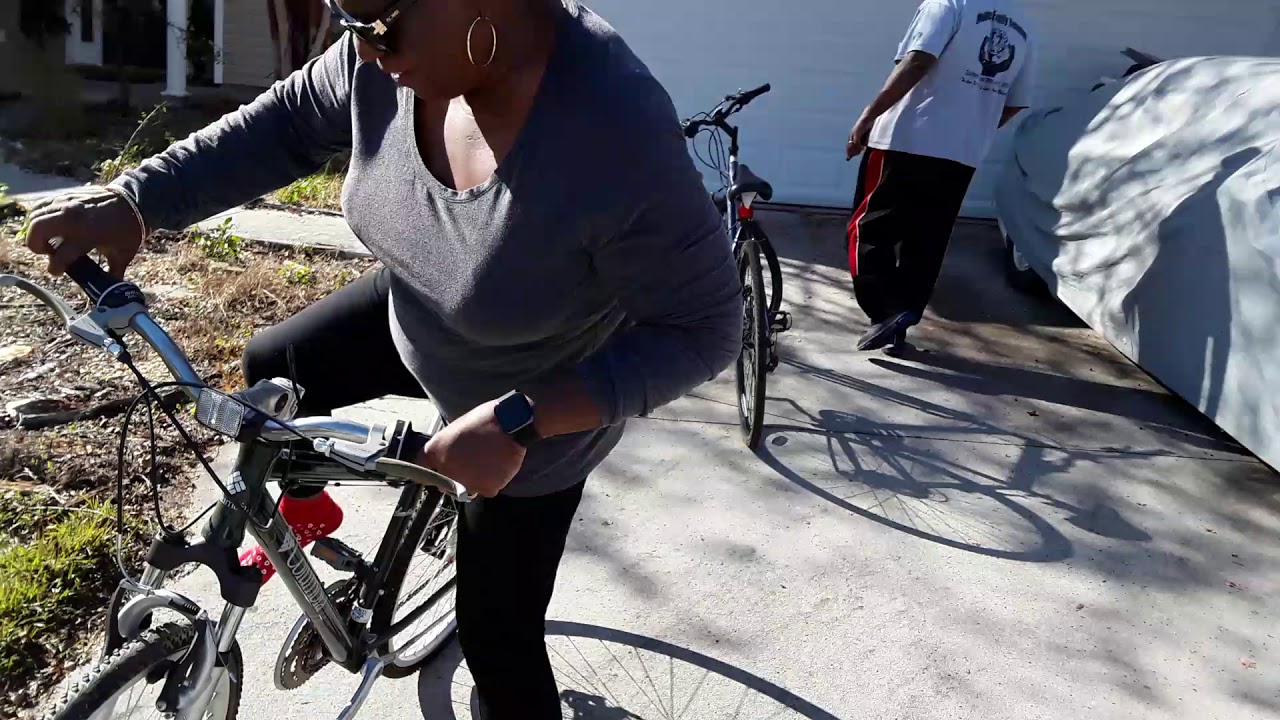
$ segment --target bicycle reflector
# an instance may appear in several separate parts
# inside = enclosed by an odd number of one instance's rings
[[[202,425],[218,433],[233,439],[238,438],[245,418],[246,409],[243,403],[232,397],[205,387],[199,394],[196,410],[196,419]]]

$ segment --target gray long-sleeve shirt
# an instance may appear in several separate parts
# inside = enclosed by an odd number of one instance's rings
[[[356,236],[392,271],[390,323],[403,360],[448,419],[564,368],[581,372],[608,425],[596,431],[546,439],[532,446],[521,471],[506,492],[520,497],[554,492],[581,481],[617,444],[627,418],[645,414],[715,377],[735,359],[741,343],[740,289],[726,236],[686,149],[670,97],[612,28],[592,12],[566,0],[555,48],[524,129],[490,181],[459,193],[438,182],[421,160],[414,133],[414,95],[371,64],[361,63],[346,38],[253,102],[155,156],[117,183],[135,199],[150,227],[178,229],[315,172],[334,151],[350,148],[353,154],[343,194],[344,213]],[[300,358],[299,362],[341,362],[332,358]]]

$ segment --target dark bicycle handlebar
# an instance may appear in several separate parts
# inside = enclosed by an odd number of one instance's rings
[[[87,255],[82,255],[67,266],[66,273],[82,290],[95,306],[111,309],[122,307],[131,303],[139,303],[145,306],[145,297],[141,290],[133,283],[114,277]]]
[[[703,128],[712,127],[724,129],[727,118],[738,112],[755,99],[771,91],[771,85],[767,83],[754,89],[729,95],[704,118],[687,120],[682,123],[683,132],[686,138],[693,139]]]
[[[182,387],[195,399],[199,400],[204,383],[186,358],[181,349],[147,313],[144,293],[134,283],[114,277],[89,256],[85,254],[69,264],[65,272],[85,293],[99,311],[106,313],[124,308],[128,315],[128,326],[140,335],[158,354]],[[335,440],[367,444],[378,427],[332,417],[306,417],[282,423],[264,415],[241,427],[254,426],[251,435],[235,438],[243,441],[251,437],[276,442],[301,438]],[[410,464],[430,439],[429,435],[415,431],[405,423],[403,434],[393,439],[394,453],[377,460],[373,469],[390,477],[432,486],[463,501],[471,498],[464,486],[436,472]],[[245,395],[251,390],[225,396],[229,402],[242,407],[247,419],[251,408],[260,411]],[[217,393],[209,394],[211,407],[224,397]],[[216,427],[202,418],[197,406],[197,420],[218,432]],[[125,308],[136,303],[138,307]]]

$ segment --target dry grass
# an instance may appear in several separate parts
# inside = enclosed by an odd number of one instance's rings
[[[11,577],[0,592],[49,598],[38,621],[47,629],[27,634],[34,621],[19,612],[28,603],[0,604],[0,636],[1,648],[6,656],[13,650],[24,658],[0,674],[0,719],[31,705],[83,657],[85,631],[97,620],[116,579],[109,552],[115,543],[102,544],[102,527],[75,508],[100,507],[112,498],[116,474],[115,451],[120,429],[120,417],[80,422],[37,431],[19,430],[7,413],[0,412],[0,520],[16,515],[29,518],[22,540],[6,539],[0,528],[0,571]],[[210,258],[226,246],[196,235],[166,234],[150,240],[130,269],[130,278],[154,297],[150,312],[186,350],[193,365],[212,385],[229,391],[244,387],[238,361],[246,342],[258,329],[282,320],[358,276],[372,261],[238,245],[233,254]],[[0,349],[27,345],[29,353],[0,363],[0,383],[5,401],[34,396],[47,397],[79,409],[133,396],[139,391],[129,372],[105,354],[72,341],[47,310],[9,288],[0,290]],[[168,422],[158,422],[156,479],[168,523],[186,523],[189,491],[197,476],[195,460]],[[14,218],[0,224],[0,271],[22,275],[53,290],[78,309],[85,305],[80,291],[66,278],[51,279],[43,272],[44,262],[14,243],[22,219]],[[127,516],[138,520],[126,542],[131,558],[145,547],[152,489],[140,479],[126,482],[124,504]],[[147,470],[146,420],[135,417],[127,451],[127,480]],[[155,354],[135,339],[128,345],[142,373],[156,382],[170,379]],[[216,442],[191,422],[186,427],[200,438],[202,452],[211,452]],[[57,511],[30,514],[32,502]]]

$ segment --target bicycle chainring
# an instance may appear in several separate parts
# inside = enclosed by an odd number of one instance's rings
[[[281,649],[275,668],[275,685],[282,690],[293,690],[302,686],[331,661],[320,637],[309,619],[304,614],[298,620]],[[356,581],[352,577],[329,585],[326,590],[328,596],[344,615],[348,614],[355,601]]]

